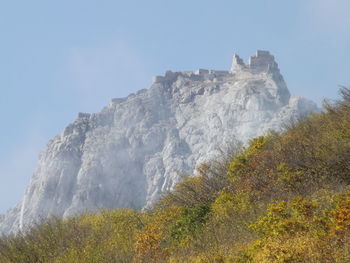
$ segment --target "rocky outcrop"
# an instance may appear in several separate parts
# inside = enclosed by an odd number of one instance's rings
[[[278,130],[283,123],[291,119],[318,110],[312,101],[290,95],[282,76],[273,57],[267,51],[258,51],[247,66],[236,54],[230,71],[200,70],[193,72],[168,72],[163,76],[155,77],[150,88],[120,99],[113,99],[101,112],[93,114],[80,113],[75,122],[67,126],[62,133],[50,141],[42,153],[36,170],[31,179],[22,201],[14,208],[9,211],[0,226],[2,233],[17,232],[39,219],[54,215],[66,217],[87,211],[95,211],[102,208],[128,207],[139,209],[150,205],[164,192],[173,188],[180,178],[179,172],[192,172],[197,165],[220,154],[219,149],[237,139],[244,142],[253,137],[263,134],[270,129]]]

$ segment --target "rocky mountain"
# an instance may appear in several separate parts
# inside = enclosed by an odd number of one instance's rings
[[[80,113],[75,122],[67,126],[62,133],[51,140],[41,154],[37,168],[31,179],[21,202],[9,211],[0,224],[0,231],[5,234],[18,231],[38,220],[53,215],[66,217],[86,211],[95,211],[102,208],[126,207],[140,209],[150,205],[164,192],[172,189],[179,180],[181,172],[192,172],[197,165],[218,155],[220,149],[235,140],[245,142],[250,138],[260,135],[271,129],[278,130],[285,121],[317,110],[315,103],[300,97],[291,96],[273,56],[268,51],[258,51],[256,55],[251,57],[246,65],[237,54],[233,58],[231,71],[205,70],[201,69],[194,72],[166,72],[165,76],[155,76],[151,87],[120,99],[113,99],[101,112],[92,114]]]

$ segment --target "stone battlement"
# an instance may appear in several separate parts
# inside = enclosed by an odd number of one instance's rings
[[[238,71],[245,70],[250,71],[254,73],[269,72],[279,72],[278,64],[275,61],[275,60],[274,56],[269,53],[269,51],[258,50],[255,56],[251,56],[249,59],[248,64],[245,64],[241,58],[236,54],[233,57],[232,65],[231,70],[233,73]]]
[[[220,77],[231,74],[230,71],[220,70],[215,70],[199,69],[195,71],[191,71],[177,72],[167,71],[164,76],[154,76],[152,80],[152,83],[158,83],[168,81],[172,81],[176,80],[178,76],[180,76],[191,79],[196,79],[204,77],[205,78],[209,78]]]
[[[79,112],[78,115],[78,119],[90,118],[91,114],[89,113],[85,113]]]
[[[253,73],[272,72],[279,72],[278,64],[275,61],[275,57],[268,52],[270,51],[258,50],[255,56],[251,56],[249,59],[248,64],[245,64],[243,60],[236,54],[234,54],[230,71],[222,70],[215,70],[199,69],[195,71],[191,71],[177,72],[167,71],[164,76],[153,76],[152,83],[172,82],[172,81],[176,80],[178,76],[196,80],[204,78],[205,79],[213,79],[217,77],[222,77],[241,71],[248,71]]]
[[[152,80],[152,83],[158,83],[166,81],[172,81],[176,79],[179,75],[183,75],[182,74],[181,72],[173,72],[169,70],[167,72],[166,70],[165,76],[154,76]]]

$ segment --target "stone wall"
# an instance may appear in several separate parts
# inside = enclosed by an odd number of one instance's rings
[[[271,72],[279,71],[278,65],[275,61],[275,58],[269,52],[269,51],[258,50],[255,56],[250,56],[248,64],[245,64],[241,58],[236,54],[233,57],[231,71],[232,73],[244,70],[252,72],[252,73]]]

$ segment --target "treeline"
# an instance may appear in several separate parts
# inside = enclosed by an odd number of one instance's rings
[[[176,187],[175,191],[165,195],[151,211],[142,212],[129,210],[104,211],[98,214],[83,215],[67,219],[51,219],[22,234],[7,237],[0,240],[0,263],[38,263],[42,262],[67,263],[131,262],[136,263],[168,262],[173,263],[243,263],[254,262],[258,263],[289,262],[350,262],[350,90],[342,88],[342,100],[331,103],[325,103],[323,112],[309,116],[298,122],[291,124],[281,133],[273,132],[265,136],[251,140],[248,147],[238,149],[230,155],[219,160],[204,164],[198,168],[199,176],[187,178]]]

